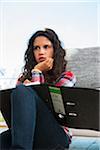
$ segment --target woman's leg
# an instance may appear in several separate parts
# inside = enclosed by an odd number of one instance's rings
[[[35,99],[36,95],[34,91],[30,91],[28,87],[26,87],[23,85],[18,85],[14,90],[11,95],[11,127],[12,145],[11,149],[18,149],[31,150],[33,145],[34,133],[36,122],[36,106]]]
[[[42,100],[37,96],[36,95],[37,100],[36,101],[37,115],[36,120],[36,124],[34,143],[34,148],[35,150],[39,150],[43,149],[44,150],[51,149],[49,150],[54,149],[52,150],[56,149],[56,148],[61,150],[69,147],[69,138],[66,134],[63,129],[59,124],[54,117],[52,113],[48,108],[43,100]]]
[[[68,138],[63,130],[56,121],[51,112],[46,106],[46,105],[37,95],[32,88],[28,87],[23,86],[25,85],[19,85],[21,86],[17,86],[15,90],[12,92],[11,99],[11,109],[12,107],[11,114],[12,114],[11,119],[12,120],[11,127],[12,147],[11,149],[15,149],[18,150],[22,149],[27,150],[31,150],[33,145],[33,148],[36,150],[45,150],[55,148],[59,146],[61,146],[57,149],[60,149],[64,147],[68,147]]]
[[[0,135],[0,150],[9,150],[11,146],[11,134],[10,130],[9,130],[2,132]]]

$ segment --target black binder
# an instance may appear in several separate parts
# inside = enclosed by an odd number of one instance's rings
[[[100,100],[99,96],[100,94],[100,90],[98,89],[81,88],[77,87],[57,87],[50,85],[42,84],[40,85],[29,85],[27,86],[31,86],[37,93],[41,99],[45,101],[46,104],[51,110],[55,117],[61,125],[64,125],[71,128],[85,129],[89,129],[96,130],[100,131],[100,123],[99,125],[100,119],[99,121],[100,115]],[[3,116],[9,128],[10,128],[11,124],[11,111],[10,96],[13,89],[7,89],[5,90],[1,90],[0,93],[0,108]]]

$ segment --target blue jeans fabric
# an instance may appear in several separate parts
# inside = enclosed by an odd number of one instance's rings
[[[63,129],[58,123],[52,114],[52,113],[48,108],[43,100],[41,100],[34,90],[30,87],[27,87],[23,85],[18,85],[13,91],[11,95],[11,129],[1,134],[1,149],[3,150],[7,148],[7,149],[22,150],[20,149],[27,150],[33,150],[31,149],[38,150],[42,150],[40,149],[46,150],[59,148],[58,149],[68,148],[69,146],[68,141],[69,141],[68,137],[65,133]]]

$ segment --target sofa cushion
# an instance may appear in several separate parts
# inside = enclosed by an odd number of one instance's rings
[[[67,69],[73,71],[75,73],[77,80],[76,87],[80,87],[95,88],[100,87],[100,47],[93,47],[95,48],[91,47],[93,48],[73,49],[68,49],[67,52],[67,57],[66,55],[68,62],[68,64]]]
[[[100,131],[93,130],[87,129],[81,129],[69,128],[73,136],[81,136],[92,137],[96,137],[100,138]]]

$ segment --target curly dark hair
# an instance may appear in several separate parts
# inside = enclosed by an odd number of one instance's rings
[[[31,71],[37,63],[34,56],[33,49],[33,45],[34,41],[36,38],[36,37],[40,36],[44,36],[48,38],[51,42],[53,46],[54,51],[54,55],[53,57],[54,61],[53,64],[53,68],[45,74],[44,74],[46,82],[50,83],[51,82],[55,81],[61,74],[61,73],[65,71],[67,62],[65,59],[65,55],[66,55],[65,49],[62,48],[61,43],[61,42],[58,37],[56,33],[51,29],[46,28],[46,29],[42,31],[43,30],[38,31],[33,34],[29,40],[28,47],[25,53],[24,58],[25,63],[24,67],[23,76],[24,78],[19,80],[23,80],[22,83],[26,78],[30,80],[31,80],[32,76]]]

